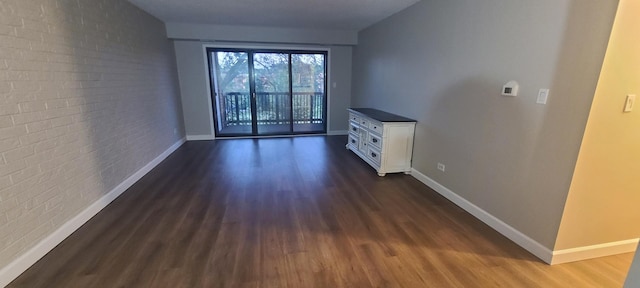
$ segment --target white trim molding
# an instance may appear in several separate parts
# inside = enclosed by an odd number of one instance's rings
[[[331,131],[329,131],[325,134],[329,136],[340,135],[348,135],[348,130],[335,130]]]
[[[186,137],[186,141],[198,141],[211,140],[215,140],[215,136],[213,135],[187,135]]]
[[[551,250],[514,228],[455,193],[444,186],[413,168],[412,169],[412,176],[449,200],[509,239],[546,263],[553,265],[625,253],[636,251],[640,238],[588,246],[559,250]]]
[[[68,221],[59,228],[22,255],[0,270],[0,287],[6,286],[69,236],[118,197],[181,146],[186,142],[184,138],[174,144],[146,165],[140,169],[117,186],[108,193],[96,201],[77,215]]]
[[[640,239],[637,238],[628,240],[612,242],[594,245],[558,250],[554,250],[552,260],[550,264],[552,265],[565,263],[613,255],[632,252],[636,250]]]
[[[460,196],[434,180],[423,174],[414,168],[412,168],[412,176],[437,192],[492,228],[546,263],[551,264],[553,254],[551,250],[514,228]]]

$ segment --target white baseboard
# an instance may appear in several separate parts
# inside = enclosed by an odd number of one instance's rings
[[[170,147],[165,151],[113,189],[63,225],[18,258],[0,270],[0,287],[6,286],[69,236],[134,184],[166,158],[183,144],[185,143],[185,139],[181,139]]]
[[[553,257],[551,263],[552,265],[565,263],[613,255],[635,251],[638,245],[640,239],[631,239],[629,240],[619,241],[601,244],[553,251]]]
[[[186,138],[187,141],[199,141],[210,140],[214,140],[216,136],[212,135],[187,135]]]
[[[631,252],[636,250],[640,239],[633,239],[595,245],[553,251],[544,246],[487,212],[420,172],[412,168],[412,176],[437,192],[463,209],[511,240],[543,261],[551,265],[559,264]]]
[[[551,264],[553,254],[551,250],[514,228],[455,193],[432,179],[413,168],[412,169],[412,176],[437,192],[460,207],[497,231],[520,246],[545,262]]]
[[[338,135],[348,135],[348,130],[336,130],[332,131],[328,131],[327,134],[327,135],[331,136]]]

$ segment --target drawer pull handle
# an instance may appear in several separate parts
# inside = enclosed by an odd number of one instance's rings
[[[357,128],[353,127],[352,129],[353,131],[357,131]]]
[[[377,157],[377,154],[372,152],[371,155],[374,159],[375,158]]]
[[[351,141],[352,143],[356,143],[356,141],[352,139]]]
[[[373,129],[377,129],[377,126],[374,126]]]
[[[378,141],[378,139],[374,138],[372,140],[373,143],[377,143]]]

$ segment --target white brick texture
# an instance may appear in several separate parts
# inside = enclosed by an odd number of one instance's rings
[[[183,129],[173,47],[167,38],[163,23],[123,0],[0,0],[0,270],[115,187],[182,138]]]

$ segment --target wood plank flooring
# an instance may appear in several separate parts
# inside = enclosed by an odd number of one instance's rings
[[[346,136],[323,137],[248,139],[188,142],[115,201],[12,283],[8,287],[621,287],[632,260],[632,253],[554,266],[548,266],[410,176],[399,174],[378,177],[372,168],[344,148]]]

